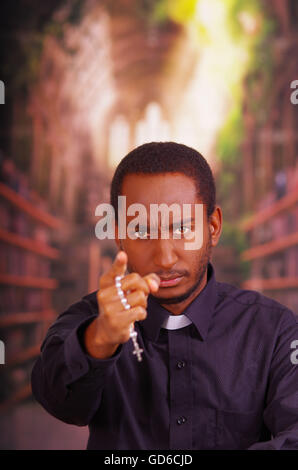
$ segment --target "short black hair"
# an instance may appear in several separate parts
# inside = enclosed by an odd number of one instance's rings
[[[174,173],[181,173],[193,179],[196,185],[198,196],[207,207],[207,218],[215,211],[216,197],[216,191],[214,178],[210,167],[205,158],[196,150],[183,144],[172,142],[150,142],[142,145],[134,149],[125,156],[120,162],[115,171],[111,184],[110,201],[115,211],[116,220],[118,220],[118,196],[121,195],[122,184],[125,176],[129,174],[151,174]]]

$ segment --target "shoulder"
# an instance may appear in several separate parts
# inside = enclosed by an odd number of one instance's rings
[[[245,312],[251,316],[255,316],[259,319],[264,317],[267,322],[271,321],[276,324],[280,322],[294,325],[298,323],[298,316],[286,306],[275,300],[257,291],[246,289],[242,289],[227,283],[217,282],[218,304],[219,307],[224,304],[233,306],[238,313]]]

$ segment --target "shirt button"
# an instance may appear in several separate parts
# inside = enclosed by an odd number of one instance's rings
[[[187,421],[186,417],[182,416],[183,417],[179,417],[177,420],[177,424],[179,425],[183,424]]]
[[[176,365],[178,369],[180,369],[184,368],[186,364],[185,361],[178,361]]]

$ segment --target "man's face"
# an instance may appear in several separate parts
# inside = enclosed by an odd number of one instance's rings
[[[189,298],[194,298],[206,284],[206,270],[211,254],[211,245],[210,224],[208,224],[206,207],[204,204],[203,229],[203,243],[200,249],[192,250],[185,249],[186,240],[183,236],[179,239],[173,239],[173,231],[177,230],[173,218],[169,217],[169,239],[162,239],[159,231],[157,239],[150,239],[150,204],[163,204],[170,206],[175,203],[181,207],[181,214],[183,214],[183,204],[190,204],[193,219],[191,229],[195,230],[195,204],[202,204],[202,201],[198,199],[196,186],[192,179],[180,173],[168,173],[151,175],[130,174],[124,178],[121,195],[126,196],[126,207],[136,203],[144,205],[148,214],[147,225],[148,238],[143,236],[147,233],[140,227],[140,237],[134,240],[128,237],[117,242],[128,255],[128,271],[137,272],[142,276],[154,272],[162,279],[159,290],[155,295],[161,304],[177,304]],[[137,216],[127,216],[127,224]]]

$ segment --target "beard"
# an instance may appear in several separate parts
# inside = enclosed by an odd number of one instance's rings
[[[202,256],[202,258],[198,264],[197,269],[195,273],[195,281],[193,285],[184,293],[178,296],[172,297],[159,297],[153,296],[156,301],[161,304],[177,304],[182,302],[189,298],[193,293],[197,289],[201,283],[206,271],[207,270],[211,255],[211,247],[212,249],[211,241],[211,237],[209,237],[208,243],[205,251]]]
[[[193,293],[197,289],[201,283],[207,269],[210,260],[212,247],[211,236],[209,236],[208,242],[205,250],[198,264],[195,274],[195,281],[193,285],[184,293],[178,296],[170,297],[158,297],[152,294],[151,294],[154,299],[160,304],[177,304],[189,298]],[[130,273],[136,270],[128,263],[127,269]]]
[[[204,276],[208,263],[204,267],[200,265],[196,279],[196,281],[185,293],[180,295],[181,296],[169,297],[157,297],[151,294],[158,303],[163,304],[177,304],[182,302],[191,296],[193,292],[197,289],[201,282]]]

